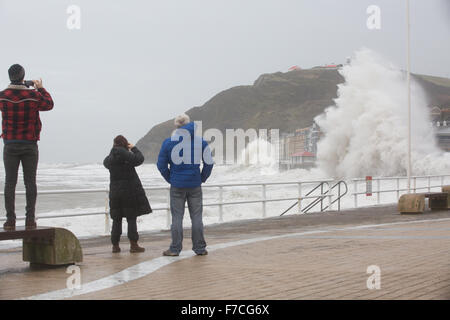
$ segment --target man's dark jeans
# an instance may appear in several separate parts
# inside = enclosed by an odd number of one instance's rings
[[[4,189],[5,203],[5,207],[7,215],[7,219],[12,220],[16,220],[15,207],[15,193],[18,176],[19,165],[22,163],[23,175],[26,193],[26,219],[35,219],[35,208],[37,195],[36,176],[39,155],[38,144],[14,143],[4,145],[3,159],[5,170],[5,185]]]
[[[186,200],[187,202],[192,224],[192,238],[193,250],[196,254],[200,254],[205,251],[206,245],[203,232],[202,211],[203,208],[202,203],[202,191],[201,187],[191,188],[184,188],[170,187],[170,204],[172,219],[171,232],[172,238],[172,242],[170,246],[170,252],[178,253],[182,250],[183,232],[183,220]]]

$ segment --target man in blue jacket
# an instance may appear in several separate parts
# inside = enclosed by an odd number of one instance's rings
[[[170,192],[170,204],[172,219],[171,232],[172,238],[172,242],[169,249],[162,253],[166,256],[178,256],[182,249],[183,233],[183,219],[186,201],[187,201],[192,225],[192,235],[193,251],[198,255],[207,255],[206,244],[203,233],[202,210],[202,193],[201,184],[207,180],[211,173],[213,166],[213,161],[210,149],[207,142],[200,136],[195,136],[195,123],[191,122],[188,115],[184,114],[179,116],[175,120],[175,125],[177,128],[172,135],[163,142],[158,158],[157,167],[164,179],[171,185]],[[200,172],[200,163],[203,163],[203,167]]]

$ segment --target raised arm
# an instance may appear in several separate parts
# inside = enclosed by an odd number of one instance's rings
[[[134,146],[129,150],[132,151],[128,153],[128,157],[127,162],[128,160],[130,164],[136,167],[137,166],[141,165],[144,161],[144,157],[140,150],[136,147]]]
[[[143,155],[137,147],[133,146],[129,152],[126,148],[119,147],[121,148],[114,148],[111,154],[105,159],[104,163],[105,167],[109,164],[110,166],[113,161],[119,161],[119,163],[125,163],[131,165],[135,167],[141,165],[144,161],[144,157]]]
[[[42,79],[38,80],[33,80],[34,86],[36,89],[36,95],[40,102],[39,103],[38,110],[41,111],[48,111],[53,109],[54,104],[53,100],[51,96],[46,90],[43,86],[42,81]]]

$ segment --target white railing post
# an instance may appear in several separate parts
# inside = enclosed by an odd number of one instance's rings
[[[413,182],[413,188],[415,194],[416,192],[416,181],[417,177],[414,177]]]
[[[301,214],[302,210],[301,202],[302,194],[302,183],[298,183],[298,207],[297,205],[298,209],[298,213]]]
[[[357,195],[358,197],[357,192],[358,192],[357,189],[357,179],[354,179],[354,208],[357,208],[358,207],[357,202]]]
[[[109,191],[107,191],[105,201],[105,234],[109,234],[111,231],[110,223],[109,206]]]
[[[332,211],[332,196],[330,195],[328,195],[328,211]]]
[[[431,192],[431,179],[429,175],[428,178],[428,192]]]
[[[399,192],[400,194],[400,189],[399,178],[396,178],[397,193],[397,199],[398,201],[400,197]]]
[[[170,229],[171,227],[171,219],[170,202],[170,188],[167,188],[167,201],[166,218],[166,225],[167,229]]]
[[[330,190],[329,189],[328,202],[328,211],[332,211],[332,195]],[[334,180],[333,183],[331,184],[334,184]]]
[[[262,217],[265,218],[266,216],[266,184],[262,184]]]
[[[221,185],[219,188],[219,221],[222,222],[223,222],[223,188]]]
[[[381,178],[377,179],[377,204],[380,204],[380,180],[382,179],[379,179]]]

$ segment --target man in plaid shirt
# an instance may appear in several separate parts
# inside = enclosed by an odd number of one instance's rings
[[[16,225],[15,204],[15,191],[17,182],[19,165],[22,163],[23,174],[26,193],[26,220],[25,224],[27,228],[36,228],[35,215],[35,208],[37,195],[36,176],[39,155],[37,142],[40,137],[40,132],[42,126],[39,115],[39,111],[47,111],[53,109],[53,101],[50,95],[42,86],[42,80],[33,80],[33,84],[34,88],[28,88],[24,81],[25,71],[22,66],[15,64],[9,68],[8,72],[11,83],[6,90],[0,92],[0,110],[2,114],[2,137],[4,141],[4,147],[3,158],[5,169],[5,187],[4,191],[7,220],[4,225],[4,230],[14,230]]]

